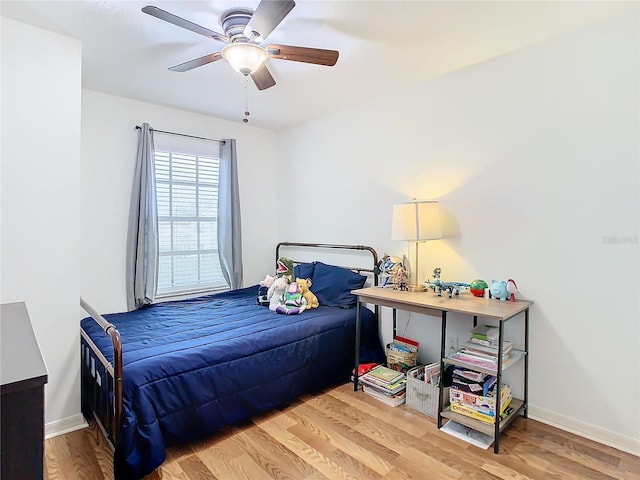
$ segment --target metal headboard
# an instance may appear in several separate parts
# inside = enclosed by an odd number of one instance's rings
[[[371,254],[373,262],[371,268],[365,267],[354,267],[339,265],[344,268],[355,271],[359,273],[363,272],[372,273],[374,287],[378,285],[378,277],[374,269],[374,268],[378,263],[378,255],[375,249],[369,246],[361,245],[324,244],[291,242],[279,242],[276,247],[276,262],[280,257],[280,247],[296,247],[328,249],[353,250],[366,251]],[[306,262],[290,259],[296,264],[304,263]]]

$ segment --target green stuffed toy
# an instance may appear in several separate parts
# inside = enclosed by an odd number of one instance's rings
[[[277,260],[276,277],[282,277],[286,278],[289,283],[294,282],[294,264],[292,260],[285,257],[281,257]]]

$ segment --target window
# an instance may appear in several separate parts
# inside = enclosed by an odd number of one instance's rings
[[[158,213],[159,247],[159,263],[157,295],[161,296],[222,288],[228,288],[220,267],[217,244],[217,209],[219,160],[216,156],[172,151],[165,149],[156,149],[155,156],[156,188]]]

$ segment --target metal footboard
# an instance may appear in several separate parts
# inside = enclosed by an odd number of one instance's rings
[[[100,314],[81,298],[80,303],[82,307],[102,328],[111,339],[113,347],[113,363],[109,362],[82,329],[81,332],[81,405],[83,414],[87,419],[94,418],[112,447],[116,444],[121,423],[123,396],[123,378],[122,345],[120,335],[114,325],[106,321]]]

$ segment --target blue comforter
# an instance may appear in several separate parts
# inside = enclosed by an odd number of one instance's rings
[[[353,366],[356,309],[321,306],[298,315],[281,315],[256,304],[257,286],[188,300],[156,304],[128,313],[104,315],[120,332],[123,345],[124,380],[123,420],[114,456],[115,478],[139,478],[157,468],[165,459],[167,446],[191,441],[213,433],[221,428],[282,405],[304,393],[347,381]],[[362,306],[361,362],[383,361],[384,356],[378,338],[377,324],[372,312]],[[81,321],[81,327],[110,362],[114,358],[110,339],[90,317]]]

